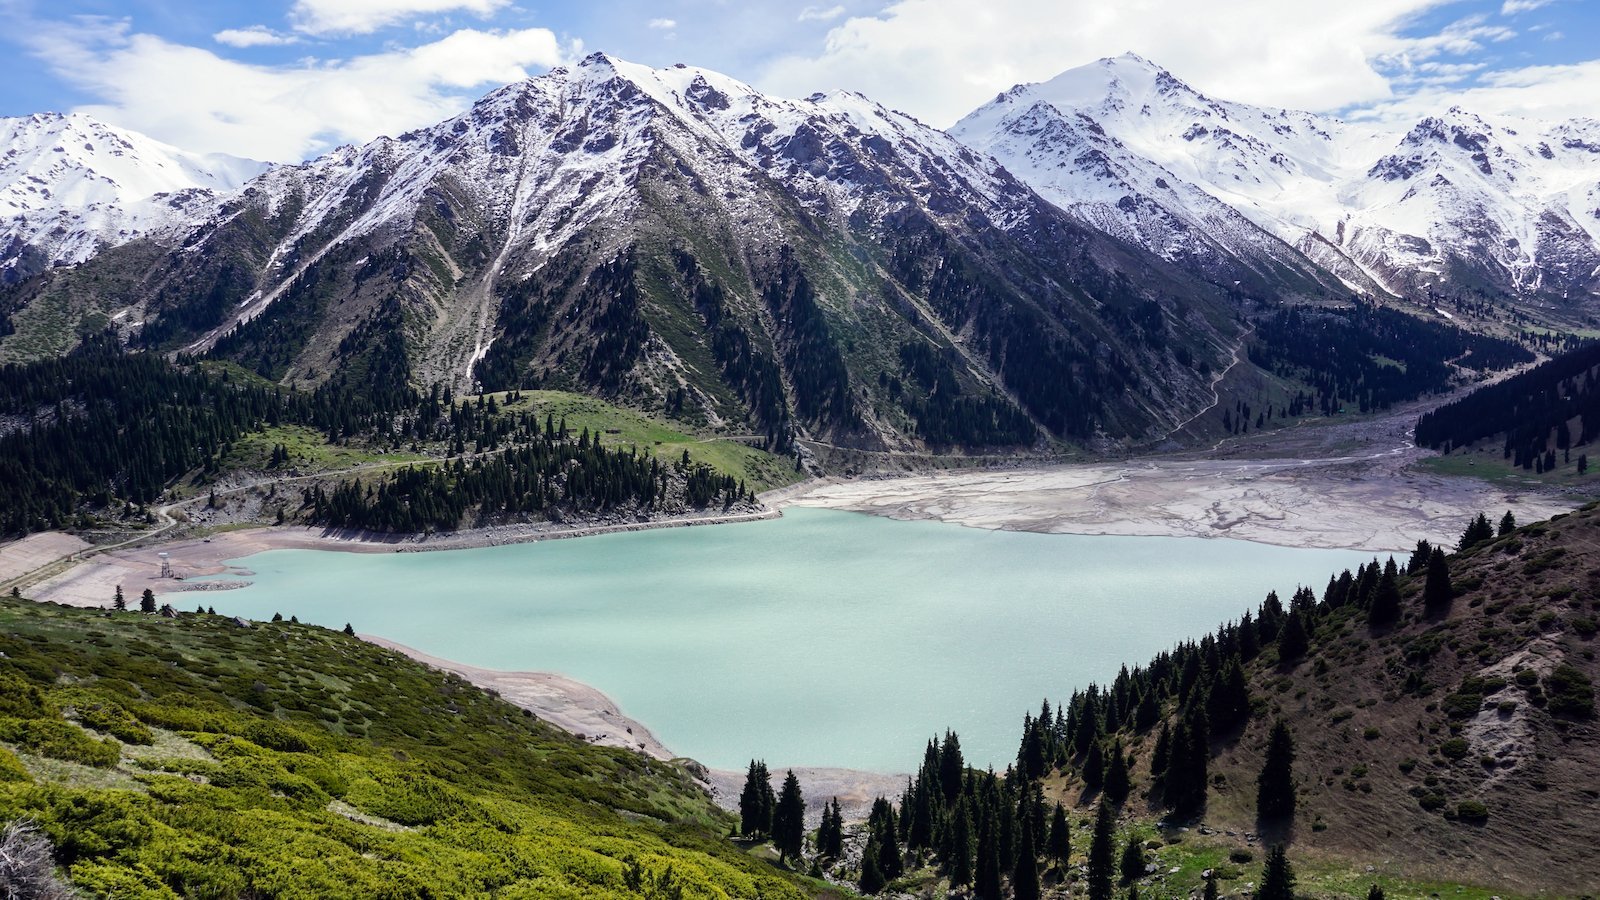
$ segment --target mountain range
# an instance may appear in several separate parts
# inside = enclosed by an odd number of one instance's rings
[[[304,164],[272,166],[186,153],[75,115],[5,120],[0,195],[10,205],[0,306],[0,361],[64,353],[83,332],[113,326],[133,345],[229,358],[282,385],[442,384],[461,390],[539,386],[588,391],[718,429],[755,433],[784,451],[793,443],[891,450],[1160,439],[1214,399],[1214,375],[1238,360],[1250,317],[1284,303],[1403,297],[1427,309],[1437,296],[1508,297],[1570,319],[1589,315],[1600,275],[1600,186],[1584,165],[1600,158],[1600,122],[1494,124],[1457,109],[1398,135],[1325,117],[1213,100],[1136,55],[1101,61],[1001,95],[944,133],[850,91],[780,100],[718,73],[682,65],[654,70],[595,53],[578,64],[493,91],[465,113],[428,128],[337,150]]]

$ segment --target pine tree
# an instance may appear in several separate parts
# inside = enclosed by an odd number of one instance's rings
[[[940,752],[939,771],[940,784],[947,804],[955,802],[960,793],[962,777],[965,770],[965,764],[957,734],[947,730]]]
[[[1296,797],[1293,770],[1295,752],[1292,734],[1287,724],[1282,718],[1275,722],[1269,737],[1265,760],[1258,781],[1257,814],[1262,821],[1283,821],[1293,817],[1296,805]]]
[[[773,822],[773,808],[775,804],[770,783],[770,775],[764,761],[752,760],[747,771],[747,778],[741,793],[739,805],[741,825],[740,832],[746,838],[766,837],[771,834]]]
[[[1280,661],[1287,663],[1292,663],[1302,658],[1308,649],[1309,641],[1302,614],[1291,613],[1287,617],[1278,641]]]
[[[1283,845],[1279,844],[1270,849],[1266,861],[1260,886],[1255,896],[1255,900],[1294,900],[1295,879]]]
[[[1106,767],[1103,789],[1105,795],[1111,802],[1119,804],[1126,799],[1131,789],[1130,778],[1125,755],[1120,738],[1115,738],[1109,753],[1109,760]]]
[[[953,887],[959,887],[971,884],[973,879],[973,851],[972,820],[970,805],[965,799],[958,803],[951,827],[948,852],[944,856],[945,867]]]
[[[1102,800],[1098,808],[1088,857],[1086,878],[1090,900],[1110,900],[1113,896],[1113,883],[1115,871],[1114,822],[1111,806]]]
[[[1145,858],[1141,841],[1134,835],[1130,835],[1122,853],[1119,865],[1121,879],[1124,884],[1131,884],[1143,876],[1145,872]]]
[[[1037,867],[1037,855],[1032,828],[1023,828],[1012,880],[1012,889],[1015,900],[1040,900],[1040,885]]]
[[[1169,766],[1171,749],[1172,731],[1169,723],[1163,721],[1152,752],[1151,765],[1152,777],[1156,779],[1163,778]]]
[[[1496,534],[1499,537],[1504,537],[1512,533],[1516,528],[1516,521],[1512,512],[1508,509],[1499,522]]]
[[[121,584],[116,585],[113,603],[113,609],[120,611],[124,611],[127,607],[125,598]]]
[[[803,849],[805,805],[798,780],[791,769],[787,774],[775,805],[772,828],[773,842],[780,854],[780,862],[789,859],[799,860]]]
[[[1454,598],[1454,590],[1447,561],[1443,551],[1435,549],[1431,555],[1427,564],[1423,595],[1425,610],[1432,615],[1447,611]]]
[[[1378,581],[1372,604],[1368,612],[1368,623],[1375,627],[1390,625],[1399,619],[1401,612],[1401,603],[1395,566],[1392,557]]]
[[[354,636],[355,634],[354,630],[351,624],[347,623],[343,629],[343,633],[350,636]]]
[[[1494,535],[1493,528],[1484,514],[1480,512],[1463,533],[1458,545],[1458,550],[1465,551],[1474,546],[1492,539]]]
[[[1090,745],[1083,764],[1081,773],[1086,788],[1091,791],[1100,790],[1104,784],[1105,770],[1104,755],[1101,744],[1098,740]]]
[[[1207,870],[1206,874],[1204,890],[1203,889],[1202,900],[1219,900],[1219,889],[1217,883],[1217,876],[1215,870]]]
[[[974,887],[976,896],[982,900],[1001,900],[1002,877],[998,830],[995,813],[992,809],[986,809],[979,831],[975,870],[976,878]]]
[[[1370,887],[1365,900],[1385,900],[1385,893],[1379,885],[1375,884]]]
[[[871,854],[863,857],[860,879],[857,884],[862,894],[870,896],[875,895],[882,891],[887,884],[887,880],[879,869],[875,858]]]
[[[1070,858],[1070,827],[1064,807],[1057,802],[1052,818],[1046,849],[1046,857],[1064,868]]]
[[[141,597],[140,608],[143,613],[153,613],[157,611],[157,604],[152,589],[146,588],[143,592]]]

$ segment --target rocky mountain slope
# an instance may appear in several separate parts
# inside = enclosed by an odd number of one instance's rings
[[[20,281],[50,266],[81,263],[106,246],[119,245],[140,236],[192,227],[214,212],[219,201],[266,168],[264,164],[218,154],[206,155],[190,153],[83,115],[41,114],[0,120],[0,282]]]
[[[1148,60],[1130,54],[1069,70],[1045,83],[1019,85],[968,116],[952,130],[964,143],[994,154],[1010,171],[1080,217],[1173,259],[1212,260],[1219,256],[1253,268],[1273,263],[1303,268],[1308,260],[1357,289],[1375,294],[1511,296],[1588,314],[1600,298],[1600,121],[1547,122],[1492,120],[1458,108],[1398,130],[1301,112],[1257,107],[1208,97]],[[1269,235],[1299,252],[1290,254]]]
[[[551,387],[589,391],[713,427],[756,434],[785,449],[797,438],[862,447],[1032,446],[1041,441],[1159,435],[1209,400],[1210,373],[1231,358],[1244,296],[1275,297],[1276,282],[1198,275],[1084,226],[1044,200],[995,163],[931,128],[848,92],[781,101],[714,72],[686,67],[653,70],[595,54],[574,67],[496,90],[456,119],[264,174],[173,246],[137,239],[71,270],[32,280],[3,299],[17,332],[0,345],[0,357],[51,344],[39,334],[109,319],[142,346],[232,358],[284,384],[445,383],[460,388]]]

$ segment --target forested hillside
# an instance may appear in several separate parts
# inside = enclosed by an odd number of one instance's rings
[[[151,898],[271,896],[742,897],[801,898],[817,891],[727,843],[728,822],[682,768],[625,751],[593,747],[460,680],[349,636],[290,622],[243,624],[212,615],[161,616],[56,608],[5,598],[0,612],[0,821],[29,820],[53,844],[54,862],[78,889],[90,895]]]
[[[1492,438],[1503,438],[1503,455],[1513,466],[1545,473],[1588,456],[1573,449],[1585,447],[1600,436],[1600,344],[1591,343],[1556,357],[1528,371],[1476,391],[1466,397],[1423,415],[1416,426],[1417,444],[1447,452]]]
[[[160,355],[124,352],[109,336],[90,339],[65,357],[0,368],[0,534],[12,535],[49,528],[87,527],[105,519],[125,524],[149,521],[148,506],[184,475],[202,484],[233,458],[233,446],[266,430],[294,425],[312,428],[332,443],[384,449],[404,447],[449,459],[371,473],[362,481],[315,483],[273,497],[279,520],[387,531],[451,530],[465,525],[569,516],[621,509],[648,515],[754,502],[754,488],[735,475],[686,456],[662,460],[636,445],[602,447],[599,430],[573,429],[512,394],[457,401],[445,388],[419,393],[403,386],[328,384],[308,393],[286,389],[226,370],[209,370],[184,357],[172,364]],[[287,475],[293,469],[287,447],[274,446],[262,476]]]
[[[1497,530],[1482,516],[1464,532],[1459,549],[1419,545],[1409,558],[1381,560],[1332,576],[1323,591],[1297,587],[1286,603],[1276,592],[1241,619],[1082,691],[1025,719],[1017,760],[1001,775],[964,772],[958,735],[930,742],[904,797],[875,807],[864,857],[842,857],[836,870],[871,892],[969,885],[978,896],[1030,898],[1068,882],[1091,897],[1111,898],[1117,886],[1144,896],[1214,896],[1258,884],[1257,897],[1283,898],[1284,864],[1300,873],[1300,897],[1391,896],[1578,896],[1600,881],[1600,865],[1587,850],[1600,824],[1592,790],[1600,780],[1600,732],[1595,721],[1600,511],[1593,508],[1519,530],[1508,518]]]

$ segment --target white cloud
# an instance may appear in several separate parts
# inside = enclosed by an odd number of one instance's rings
[[[508,6],[511,0],[296,0],[290,11],[290,20],[298,30],[314,34],[350,34],[369,33],[384,27],[423,16],[461,11],[487,18]]]
[[[1509,16],[1531,11],[1550,5],[1554,0],[1505,0],[1501,9],[1501,14]]]
[[[811,21],[824,22],[831,21],[840,17],[847,11],[843,5],[836,5],[831,7],[825,8],[814,6],[808,6],[802,9],[795,21],[804,22]]]
[[[239,48],[246,48],[264,46],[279,46],[297,43],[295,36],[277,33],[262,25],[254,25],[241,29],[227,29],[214,33],[213,38],[217,43]]]
[[[669,18],[654,18],[648,24],[648,28],[654,30],[670,30],[677,27],[677,22]]]
[[[175,44],[152,35],[133,33],[126,22],[85,18],[66,25],[37,24],[27,37],[31,49],[60,77],[101,101],[78,110],[188,149],[279,161],[297,161],[338,143],[363,141],[433,123],[463,110],[481,89],[528,77],[530,68],[547,68],[569,58],[553,33],[539,28],[514,31],[460,30],[430,44],[345,59],[307,59],[285,66],[257,66],[223,58],[207,50]]]
[[[1453,89],[1425,90],[1375,107],[1366,114],[1376,118],[1410,120],[1455,105],[1483,114],[1547,119],[1592,118],[1600,107],[1600,59],[1575,64],[1535,66],[1485,73],[1478,80],[1478,84],[1465,90]]]
[[[771,63],[757,80],[765,88],[794,97],[833,87],[849,87],[943,127],[1017,82],[1045,80],[1068,68],[1131,50],[1158,62],[1202,89],[1220,96],[1276,106],[1329,109],[1390,98],[1390,82],[1374,63],[1376,56],[1406,52],[1411,42],[1397,35],[1420,15],[1459,0],[1344,0],[1329,4],[1284,3],[1279,0],[1124,0],[1118,3],[1075,3],[1066,15],[1061,0],[1003,0],[979,5],[961,0],[896,0],[876,15],[846,18],[829,32],[820,53],[790,55]],[[1493,40],[1485,35],[1456,35],[1458,42]]]

